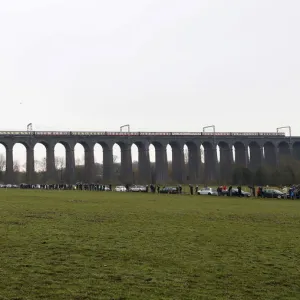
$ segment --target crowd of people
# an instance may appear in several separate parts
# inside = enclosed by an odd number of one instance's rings
[[[77,183],[73,185],[71,184],[38,184],[34,185],[28,184],[21,184],[20,187],[22,189],[37,189],[56,190],[79,190],[100,191],[111,191],[112,189],[112,184],[108,185],[89,183],[91,184],[85,183]]]
[[[267,186],[261,186],[255,187],[254,185],[248,186],[249,192],[244,192],[239,184],[237,187],[222,185],[224,186],[217,186],[216,191],[218,196],[238,196],[242,197],[246,195],[248,196],[264,198],[271,191],[279,191],[285,196],[282,198],[286,198],[293,199],[300,198],[300,185],[293,185],[290,187],[285,186],[277,189],[272,189]],[[35,185],[25,184],[21,184],[19,187],[22,189],[35,189],[58,190],[71,190],[94,191],[113,191],[113,188],[111,184],[105,185],[96,183],[78,183],[74,184],[39,184]],[[180,194],[184,193],[184,189],[181,185],[167,186],[156,184],[152,184],[139,187],[143,187],[142,192],[161,193],[165,192],[174,194]],[[198,194],[199,186],[189,184],[189,195]],[[124,191],[130,192],[132,186],[126,183]]]

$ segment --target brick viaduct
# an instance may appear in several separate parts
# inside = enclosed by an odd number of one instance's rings
[[[0,142],[6,149],[6,174],[5,179],[7,183],[13,183],[14,179],[13,164],[13,146],[17,143],[23,144],[26,148],[27,157],[26,162],[27,183],[33,183],[34,169],[34,147],[38,142],[46,146],[47,174],[48,180],[55,179],[56,173],[55,165],[54,148],[57,143],[63,144],[66,150],[66,183],[74,183],[75,169],[74,148],[77,143],[83,145],[85,152],[85,162],[86,182],[91,181],[94,177],[94,146],[98,143],[103,147],[103,179],[104,183],[111,183],[112,177],[113,153],[112,149],[114,144],[119,144],[121,151],[121,169],[120,174],[122,183],[131,183],[133,174],[132,169],[131,147],[134,143],[138,148],[138,179],[141,184],[151,182],[151,172],[149,154],[149,147],[152,143],[155,148],[155,172],[156,182],[164,183],[168,178],[168,166],[166,150],[167,145],[172,146],[172,181],[184,184],[189,177],[189,182],[203,182],[203,180],[226,180],[230,173],[233,163],[255,170],[264,163],[276,167],[283,155],[288,155],[300,160],[300,137],[287,137],[282,133],[244,133],[234,132],[230,133],[186,132],[65,132],[25,131],[21,132],[0,132]],[[185,144],[188,149],[188,168],[185,167],[184,154],[183,148]],[[204,148],[204,162],[201,161],[200,146]],[[217,156],[217,147],[219,145],[220,157],[219,163]],[[233,159],[233,147],[235,151],[235,163]],[[200,178],[200,174],[204,174],[204,178]]]

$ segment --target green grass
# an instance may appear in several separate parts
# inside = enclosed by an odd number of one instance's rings
[[[237,199],[226,197],[213,197],[178,195],[129,194],[102,192],[65,191],[38,191],[0,190],[0,299],[116,299],[122,300],[149,299],[236,299],[240,300],[251,299],[300,299],[300,201],[276,200]]]

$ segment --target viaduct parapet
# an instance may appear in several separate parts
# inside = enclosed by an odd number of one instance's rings
[[[46,172],[48,180],[55,180],[56,175],[54,149],[56,143],[61,143],[66,148],[66,183],[75,183],[75,170],[74,147],[78,143],[84,147],[85,153],[85,162],[86,182],[91,182],[94,178],[94,146],[99,143],[103,149],[103,183],[111,183],[113,174],[113,144],[119,144],[121,151],[121,167],[120,176],[123,183],[131,183],[133,178],[131,148],[134,143],[138,149],[138,181],[142,184],[151,183],[151,167],[149,155],[149,147],[151,143],[155,148],[155,177],[157,183],[163,183],[169,180],[179,183],[189,182],[193,183],[214,180],[226,181],[229,177],[234,164],[249,168],[255,172],[263,163],[276,168],[282,157],[287,156],[300,160],[300,137],[286,137],[284,133],[219,132],[215,133],[201,132],[75,132],[23,131],[12,131],[8,132],[0,132],[0,143],[6,148],[6,170],[5,179],[6,183],[14,183],[13,160],[13,146],[17,143],[23,144],[26,148],[26,165],[27,183],[33,183],[34,173],[34,146],[39,143],[44,145],[46,149]],[[168,166],[166,148],[168,144],[172,147],[172,178],[168,178]],[[188,149],[188,162],[186,167],[183,148],[185,144]],[[200,149],[201,145],[204,150],[204,161],[201,160]],[[217,145],[220,152],[218,161],[217,152]],[[235,161],[233,157],[233,148],[235,152]]]

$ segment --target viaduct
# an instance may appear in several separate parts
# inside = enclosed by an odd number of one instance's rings
[[[213,133],[205,132],[79,132],[19,131],[21,132],[12,131],[8,132],[0,132],[0,143],[6,148],[6,170],[5,179],[6,183],[14,183],[13,160],[13,146],[17,143],[23,144],[26,148],[26,167],[27,183],[34,183],[34,147],[38,142],[46,146],[46,172],[48,180],[55,180],[56,172],[55,165],[54,148],[57,143],[63,144],[66,150],[66,183],[74,183],[75,169],[74,148],[77,143],[83,145],[85,152],[85,166],[86,182],[92,181],[94,177],[94,146],[98,143],[103,147],[103,181],[108,184],[112,179],[113,154],[112,149],[114,144],[119,144],[121,151],[121,167],[120,176],[123,183],[131,183],[133,174],[132,167],[131,147],[134,143],[138,148],[138,183],[151,183],[151,172],[149,154],[149,145],[153,145],[155,149],[155,175],[157,184],[168,181],[168,166],[166,150],[167,145],[172,146],[172,181],[179,183],[189,182],[194,183],[206,180],[226,180],[234,163],[241,166],[247,167],[254,171],[263,164],[267,164],[271,166],[276,167],[283,156],[291,156],[300,161],[300,137],[286,137],[284,133],[218,132]],[[183,148],[185,144],[188,149],[188,166],[185,165]],[[200,146],[204,148],[204,161],[201,161]],[[220,151],[219,162],[217,156],[217,145]],[[233,158],[233,147],[235,151],[235,162]],[[200,178],[200,174],[204,174],[204,178]]]

